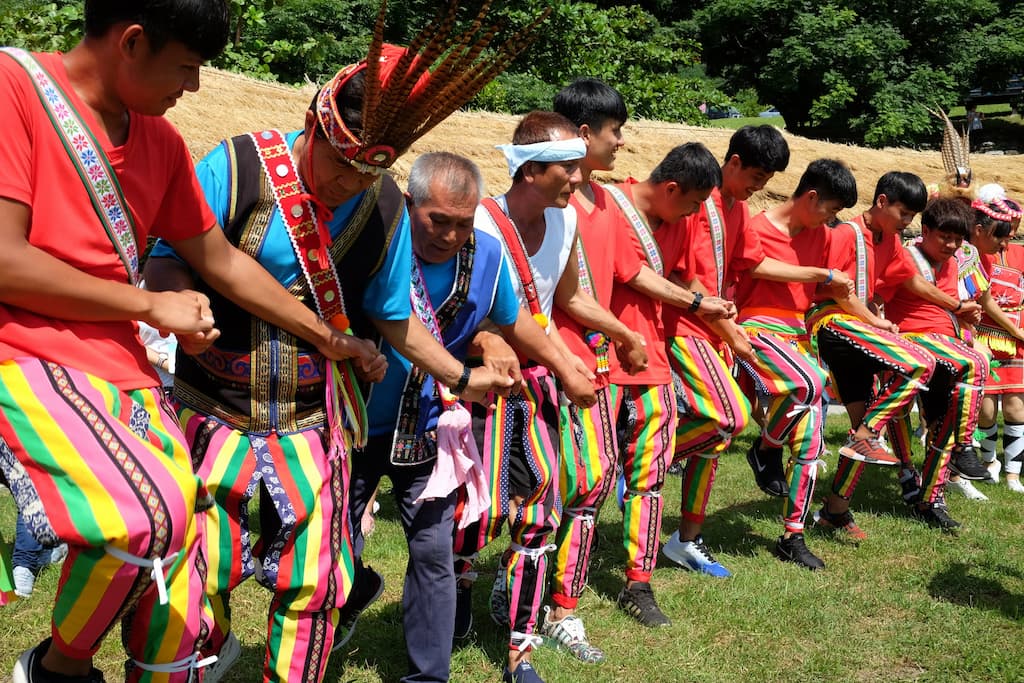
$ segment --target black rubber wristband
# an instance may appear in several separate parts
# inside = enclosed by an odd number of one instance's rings
[[[689,312],[695,312],[699,309],[701,302],[703,299],[703,294],[699,291],[693,292],[694,298],[689,307]]]
[[[450,388],[451,392],[456,395],[461,395],[467,388],[471,373],[471,369],[464,365],[462,373],[457,383]]]

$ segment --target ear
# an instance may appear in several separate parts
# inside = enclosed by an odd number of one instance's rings
[[[304,133],[307,138],[311,137],[315,129],[316,121],[315,115],[313,111],[308,108],[305,113],[304,122]]]
[[[890,203],[886,195],[883,193],[878,196],[875,202],[875,206],[880,209],[885,209]]]
[[[578,133],[579,137],[583,139],[585,143],[589,146],[592,137],[594,133],[593,129],[588,124],[584,123],[579,128]]]
[[[127,59],[132,59],[137,58],[149,52],[149,44],[146,38],[144,28],[139,24],[130,24],[122,30],[117,39],[118,48],[123,57]]]
[[[726,160],[725,166],[731,170],[736,171],[742,169],[742,160],[738,154],[734,154]]]

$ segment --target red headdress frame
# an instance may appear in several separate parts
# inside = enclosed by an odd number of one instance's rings
[[[484,23],[491,1],[486,0],[467,29],[460,32],[455,31],[458,0],[449,0],[446,7],[441,7],[436,17],[405,48],[383,43],[386,0],[382,1],[366,60],[345,67],[318,93],[315,111],[316,118],[332,146],[360,172],[382,174],[420,137],[468,101],[507,67],[538,35],[537,28],[548,16],[550,8],[517,32],[491,54],[485,54],[498,28]],[[357,74],[364,71],[366,82],[362,113],[362,129],[358,135],[347,127],[342,118],[337,101],[344,86]]]
[[[980,211],[994,220],[1009,223],[1015,218],[1019,218],[1022,215],[1020,211],[1015,211],[1003,201],[998,199],[990,203],[987,203],[979,199],[975,199],[971,204],[972,208]]]

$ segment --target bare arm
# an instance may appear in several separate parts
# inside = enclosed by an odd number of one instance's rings
[[[574,364],[569,360],[576,357],[571,354],[555,327],[547,334],[525,310],[521,309],[517,318],[512,325],[501,326],[502,332],[515,348],[525,355],[539,362],[552,371],[561,382],[566,395],[575,403],[582,407],[591,407],[596,401],[592,385],[593,375],[588,371],[584,373],[582,363]]]
[[[927,281],[924,277],[917,273],[910,279],[905,281],[902,286],[915,295],[927,301],[958,315],[964,314],[973,315],[981,310],[981,305],[972,300],[962,302],[957,298],[946,293]]]
[[[790,264],[770,257],[767,257],[748,271],[755,278],[773,281],[808,283],[812,282],[823,283],[828,279],[829,269],[817,267]]]
[[[577,270],[568,266],[563,272],[556,287],[554,303],[577,322],[587,328],[597,330],[608,336],[615,344],[621,357],[625,359],[624,365],[627,372],[634,373],[647,367],[648,360],[645,348],[646,342],[640,334],[630,329],[609,311],[603,307],[589,294],[579,287]]]
[[[90,275],[54,257],[30,244],[27,239],[30,211],[26,205],[0,197],[0,301],[53,318],[81,321],[119,321],[142,320],[162,331],[183,334],[213,329],[213,321],[206,297],[192,291],[159,293],[144,291],[125,282],[117,282]]]
[[[441,345],[415,316],[402,320],[387,320],[373,319],[374,324],[383,336],[400,354],[449,388],[454,387],[460,380],[465,367],[463,363],[452,356],[445,347]],[[471,370],[466,390],[460,395],[467,400],[480,400],[489,390],[505,394],[513,384],[513,379],[506,375],[500,375],[487,367],[478,367]]]
[[[633,279],[629,281],[628,285],[649,297],[678,308],[689,310],[696,298],[695,293],[676,284],[655,273],[652,269],[644,265]],[[697,312],[709,320],[735,316],[736,312],[735,307],[732,302],[716,297],[702,297]]]

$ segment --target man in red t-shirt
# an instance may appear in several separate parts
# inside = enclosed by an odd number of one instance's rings
[[[625,232],[644,265],[630,282],[613,286],[611,311],[632,329],[640,330],[647,342],[649,367],[633,375],[621,368],[611,373],[611,382],[619,387],[622,397],[617,426],[625,487],[623,499],[625,541],[629,562],[626,572],[627,585],[618,597],[619,606],[646,626],[659,626],[671,623],[658,607],[649,583],[657,558],[661,513],[660,493],[674,450],[677,405],[665,346],[665,331],[661,314],[662,304],[674,305],[713,320],[734,315],[731,303],[714,296],[705,296],[701,290],[691,291],[667,281],[664,276],[680,259],[686,235],[682,218],[697,211],[720,180],[719,164],[702,144],[689,142],[672,150],[644,182],[631,181],[608,187],[624,218],[619,229]]]
[[[822,528],[844,530],[850,537],[860,541],[867,537],[849,512],[850,500],[865,463],[899,464],[899,460],[884,449],[877,438],[882,429],[905,412],[934,371],[935,359],[922,348],[899,336],[896,324],[878,316],[873,307],[876,288],[897,287],[914,276],[916,269],[901,244],[901,233],[925,205],[928,193],[921,179],[911,173],[889,172],[877,182],[872,208],[853,220],[833,227],[827,266],[845,272],[856,283],[855,297],[820,302],[808,314],[808,327],[818,346],[819,355],[829,368],[835,388],[848,413],[851,425],[849,441],[839,451],[840,457],[831,492],[814,520]]]
[[[900,477],[906,500],[908,489],[914,494],[908,501],[915,517],[946,531],[961,525],[949,516],[943,495],[953,445],[970,443],[976,426],[988,368],[987,360],[960,338],[960,320],[976,323],[980,318],[980,307],[974,302],[961,302],[958,292],[958,267],[954,256],[973,224],[973,211],[958,198],[940,197],[929,202],[921,214],[922,234],[920,242],[906,248],[918,273],[947,299],[957,301],[956,307],[948,308],[940,297],[917,293],[912,279],[895,290],[884,290],[886,317],[899,327],[901,334],[936,357],[936,367],[923,398],[923,416],[929,426],[925,457],[919,476],[910,465],[912,434],[909,411],[889,422],[888,435],[893,449],[904,465],[908,478]]]
[[[802,282],[771,281],[753,277],[750,272],[739,275],[736,300],[740,320],[754,349],[754,361],[738,360],[753,380],[759,396],[766,398],[766,415],[761,439],[777,449],[788,442],[793,453],[788,472],[788,493],[783,508],[784,532],[775,545],[777,557],[812,570],[824,569],[824,563],[806,547],[803,531],[820,458],[823,453],[824,388],[827,377],[810,353],[804,315],[814,297],[817,285],[809,276]],[[825,227],[839,210],[856,202],[856,183],[850,170],[836,160],[820,159],[809,164],[790,199],[753,218],[749,228],[756,232],[766,255],[781,262],[813,268],[825,274],[821,280],[832,296],[848,297],[850,282],[842,271],[823,270],[830,234]]]
[[[0,437],[0,471],[12,490],[31,533],[46,546],[66,541],[70,549],[53,610],[52,637],[23,654],[15,666],[14,681],[101,681],[91,659],[115,621],[124,615],[128,681],[184,681],[193,678],[197,652],[209,631],[197,558],[195,510],[207,504],[208,494],[192,470],[189,452],[139,339],[136,319],[178,336],[180,343],[198,349],[217,335],[206,298],[193,291],[153,293],[137,288],[139,257],[149,235],[167,237],[193,268],[253,311],[317,345],[331,358],[357,357],[371,372],[381,359],[371,344],[341,335],[297,301],[252,260],[229,247],[202,197],[184,140],[161,115],[185,92],[197,90],[200,64],[218,54],[228,39],[228,10],[225,2],[97,2],[85,1],[85,39],[66,54],[0,53],[0,163],[6,170],[0,184]]]

